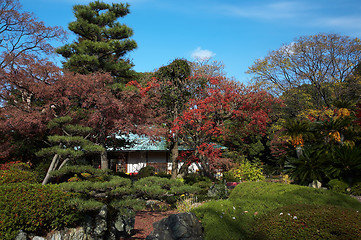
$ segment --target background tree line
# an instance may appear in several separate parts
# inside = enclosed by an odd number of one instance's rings
[[[147,135],[156,140],[162,137],[166,139],[171,153],[173,166],[172,177],[177,177],[178,170],[177,164],[181,161],[186,166],[193,162],[199,166],[203,175],[211,176],[216,169],[228,170],[242,163],[249,162],[263,168],[266,174],[289,172],[295,181],[304,184],[314,180],[328,181],[334,177],[353,182],[360,178],[358,173],[361,166],[360,153],[360,97],[361,93],[360,68],[361,43],[359,39],[335,34],[321,34],[298,37],[293,43],[271,52],[265,58],[257,60],[249,69],[253,82],[245,85],[226,77],[223,63],[206,59],[190,62],[184,59],[175,59],[151,73],[138,73],[132,70],[133,64],[126,56],[137,47],[131,28],[117,21],[129,13],[129,5],[117,3],[109,4],[97,1],[88,4],[74,6],[75,21],[69,24],[69,29],[78,37],[74,42],[55,49],[49,44],[49,40],[65,40],[65,31],[58,27],[47,27],[31,14],[23,11],[18,0],[2,0],[0,11],[1,47],[0,71],[1,97],[0,122],[1,135],[0,144],[2,161],[19,160],[33,164],[33,168],[42,169],[45,184],[51,171],[61,168],[65,164],[78,164],[89,156],[93,165],[100,165],[102,169],[110,168],[106,148],[125,145],[125,140],[118,137],[131,133]],[[46,57],[55,52],[64,57],[63,67],[58,67]],[[179,155],[179,144],[187,147],[192,151]]]

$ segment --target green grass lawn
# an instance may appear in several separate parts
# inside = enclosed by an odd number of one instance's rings
[[[361,203],[349,196],[322,189],[317,189],[295,185],[261,182],[246,182],[237,186],[230,194],[229,199],[209,202],[193,210],[193,211],[201,221],[205,231],[205,239],[211,240],[220,239],[251,239],[252,226],[267,213],[278,208],[286,206],[305,204],[326,206],[331,205],[354,209],[361,212]]]

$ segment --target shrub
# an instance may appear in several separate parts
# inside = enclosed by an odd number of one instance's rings
[[[354,184],[353,185],[351,189],[351,194],[355,196],[361,196],[361,182],[358,182]]]
[[[169,204],[173,205],[179,200],[181,195],[188,195],[197,193],[201,191],[201,188],[197,186],[186,185],[181,181],[177,179],[169,179],[152,176],[150,177],[143,178],[134,183],[134,189],[136,193],[139,198],[147,199],[160,200],[166,201]]]
[[[181,196],[179,200],[176,203],[176,207],[177,211],[181,213],[188,212],[189,212],[194,208],[202,204],[198,201],[198,200],[197,196]]]
[[[142,168],[139,171],[137,176],[139,177],[137,178],[143,178],[153,176],[155,175],[155,168],[152,166],[146,166]]]
[[[361,239],[361,213],[355,210],[336,206],[298,205],[293,205],[279,208],[269,212],[257,220],[253,228],[252,239],[333,239],[337,240],[348,239]]]
[[[200,191],[197,193],[200,195],[207,195],[208,191],[213,184],[211,183],[213,182],[207,181],[202,181],[198,182],[192,185],[198,187],[199,187]]]
[[[190,173],[186,175],[183,179],[184,179],[184,183],[187,184],[192,185],[198,182],[204,181],[207,182],[212,183],[211,179],[210,179],[207,177],[201,176],[197,173]]]
[[[155,199],[162,200],[171,189],[173,187],[178,187],[183,186],[183,182],[173,179],[162,178],[154,176],[149,177],[143,178],[134,183],[134,188],[137,193],[139,197],[141,197],[145,199]]]
[[[38,179],[37,175],[30,170],[30,166],[27,164],[19,162],[13,162],[5,164],[1,164],[0,169],[0,184],[11,183],[27,182],[28,183],[35,183],[39,180]]]
[[[333,192],[344,193],[348,192],[345,190],[348,188],[348,184],[343,181],[337,179],[333,179],[329,181],[328,185],[330,190],[335,191]]]
[[[57,229],[69,226],[76,222],[78,218],[78,216],[74,208],[69,205],[68,202],[71,198],[70,194],[63,193],[57,186],[51,185],[46,185],[23,183],[16,183],[12,184],[6,184],[0,185],[0,239],[14,239],[20,229],[30,233],[38,234],[42,234],[46,231],[52,229]]]
[[[166,172],[158,172],[160,173],[156,173],[157,178],[158,177],[171,179],[169,178],[171,178],[171,174],[169,174]]]
[[[263,180],[266,178],[263,174],[262,168],[256,164],[250,162],[246,160],[234,167],[229,171],[224,173],[224,177],[226,181],[230,182],[251,181],[256,181]]]
[[[229,192],[229,191],[227,187],[224,183],[217,183],[213,185],[212,185],[208,191],[207,194],[208,197],[212,199],[224,199],[228,198]]]

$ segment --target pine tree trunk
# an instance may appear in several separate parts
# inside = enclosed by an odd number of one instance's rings
[[[60,155],[56,154],[55,154],[49,167],[46,175],[44,179],[43,180],[42,185],[44,185],[48,183],[50,176],[50,172],[56,170],[56,168],[58,164],[60,157]]]

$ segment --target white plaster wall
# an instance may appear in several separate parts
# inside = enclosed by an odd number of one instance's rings
[[[135,173],[139,171],[142,168],[146,166],[146,157],[145,152],[130,152],[128,156],[128,173]]]

